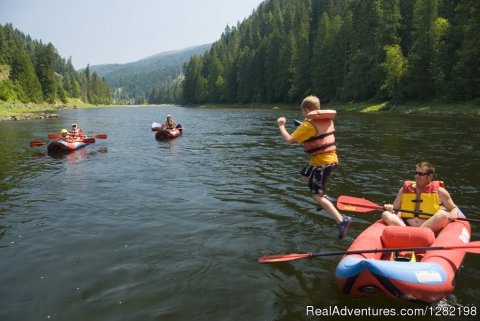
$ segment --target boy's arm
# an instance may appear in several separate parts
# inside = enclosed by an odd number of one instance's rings
[[[277,122],[281,135],[285,142],[289,144],[292,143],[296,142],[296,141],[288,132],[285,127],[286,118],[284,117],[279,117],[277,120]]]

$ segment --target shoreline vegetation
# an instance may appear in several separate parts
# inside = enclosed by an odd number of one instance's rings
[[[382,102],[353,102],[345,104],[322,104],[322,108],[327,109],[334,109],[338,111],[369,113],[387,113],[406,114],[429,115],[459,116],[464,117],[480,117],[480,100],[453,103],[435,102],[406,102],[402,103]],[[41,104],[14,102],[8,102],[0,101],[0,121],[11,120],[42,119],[59,117],[56,113],[60,110],[68,109],[87,108],[103,108],[109,106],[103,105],[95,105],[85,103],[79,99],[69,99],[67,103],[48,104],[46,103]],[[298,104],[280,104],[253,103],[249,104],[211,104],[191,105],[197,108],[236,108],[269,109],[290,110],[299,108]],[[123,107],[154,106],[152,105],[117,105]]]
[[[55,113],[61,110],[65,109],[88,108],[96,108],[101,106],[85,103],[79,99],[71,99],[69,98],[66,104],[62,103],[57,103],[53,104],[43,103],[39,104],[33,103],[11,102],[0,101],[0,121],[13,120],[41,119],[54,118],[59,116]]]
[[[463,102],[404,102],[398,103],[371,101],[343,103],[345,104],[324,103],[320,104],[322,109],[333,109],[339,111],[366,113],[381,113],[404,114],[431,115],[435,115],[469,117],[480,117],[480,100],[476,100]],[[299,109],[300,102],[297,104],[293,103],[287,104],[272,104],[262,103],[240,104],[210,104],[194,105],[195,107],[212,108],[245,108],[291,110]]]

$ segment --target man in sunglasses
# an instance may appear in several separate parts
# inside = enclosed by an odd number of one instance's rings
[[[443,186],[443,182],[439,181],[433,181],[433,176],[435,172],[434,166],[428,162],[421,162],[416,165],[415,177],[415,181],[405,181],[402,187],[399,191],[393,203],[384,205],[385,210],[382,214],[382,218],[386,225],[409,226],[418,226],[430,228],[436,234],[450,221],[456,220],[458,215],[458,210],[449,193]],[[402,209],[405,211],[411,211],[416,213],[411,213],[396,211],[394,209]]]

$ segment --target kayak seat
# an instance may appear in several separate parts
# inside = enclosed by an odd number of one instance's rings
[[[432,245],[435,240],[435,236],[432,230],[428,228],[420,227],[387,226],[383,231],[381,238],[382,243],[385,248],[392,248],[415,247],[428,247]]]
[[[426,247],[431,246],[435,240],[435,236],[432,230],[428,228],[417,227],[387,226],[382,233],[381,238],[382,243],[385,248]],[[414,251],[396,251],[391,253],[390,261],[414,262],[418,261]]]

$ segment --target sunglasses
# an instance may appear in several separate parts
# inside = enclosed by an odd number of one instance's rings
[[[424,176],[432,174],[429,172],[421,172],[417,171],[416,170],[415,175]]]

